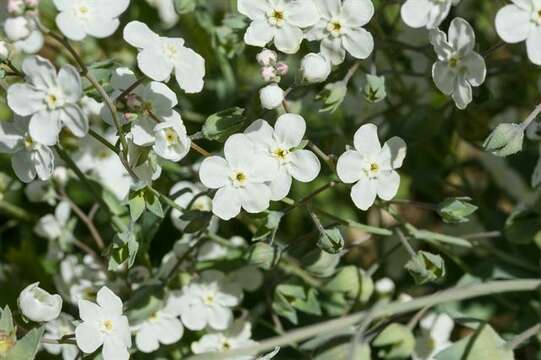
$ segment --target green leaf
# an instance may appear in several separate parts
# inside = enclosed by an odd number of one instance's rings
[[[396,323],[392,323],[385,328],[374,340],[371,344],[375,347],[380,348],[378,352],[378,356],[387,359],[406,359],[410,357],[415,347],[415,339],[410,329],[404,325]]]
[[[174,0],[174,7],[176,12],[181,15],[190,13],[194,11],[196,7],[196,0]]]
[[[308,254],[304,262],[306,270],[314,275],[321,277],[328,277],[332,275],[335,271],[335,269],[339,262],[341,256],[338,254],[331,254],[325,251],[317,249]]]
[[[110,253],[108,265],[108,269],[111,271],[117,271],[123,263],[127,261],[128,268],[132,267],[135,261],[139,248],[139,243],[137,240],[135,230],[135,226],[132,222],[126,231],[115,235],[113,242],[110,248]]]
[[[40,341],[42,337],[44,332],[44,327],[36,328],[29,331],[22,339],[18,340],[14,347],[9,352],[6,359],[13,360],[33,360],[38,352],[40,345]]]
[[[369,344],[360,344],[355,347],[355,353],[353,357],[351,357],[352,347],[351,343],[348,342],[335,346],[320,353],[316,355],[313,359],[316,360],[338,360],[342,359],[357,360],[371,360],[371,352]]]
[[[414,226],[410,224],[406,224],[406,227],[410,235],[416,239],[430,242],[434,241],[462,247],[471,248],[472,244],[468,241],[464,239],[457,237],[437,233],[426,230],[417,230]]]
[[[208,139],[223,142],[231,135],[241,130],[244,126],[247,120],[244,114],[245,109],[237,107],[227,109],[214,114],[208,117],[202,129],[203,135]]]
[[[327,252],[331,254],[336,254],[340,252],[344,246],[344,240],[340,232],[336,227],[331,229],[325,229],[325,231],[321,233],[317,244],[320,249]]]
[[[342,81],[327,84],[324,88],[315,98],[322,101],[324,106],[320,110],[320,112],[328,112],[332,113],[336,111],[340,106],[344,100],[347,93],[347,85]]]
[[[129,203],[130,214],[132,221],[137,221],[144,211],[146,206],[145,201],[144,192],[140,190],[132,193],[129,198]]]
[[[420,251],[406,263],[405,267],[410,273],[418,285],[440,281],[445,277],[445,264],[443,259],[438,255],[423,251]]]
[[[268,270],[275,266],[279,261],[281,256],[281,252],[279,248],[275,246],[268,244],[264,242],[258,242],[252,245],[247,255],[247,259],[249,263],[257,266],[265,270]]]
[[[337,273],[324,285],[324,290],[328,292],[338,292],[345,293],[348,298],[353,299],[358,299],[362,304],[368,301],[372,294],[374,289],[374,285],[372,279],[361,269],[353,265],[350,265],[339,269]]]
[[[163,219],[164,215],[163,209],[158,196],[154,194],[154,192],[147,188],[144,192],[145,207],[154,214],[159,217]]]
[[[541,227],[541,216],[536,212],[519,207],[512,213],[506,221],[504,232],[505,236],[510,242],[518,244],[529,244],[537,237]]]
[[[483,146],[485,150],[497,156],[502,157],[508,156],[516,153],[522,150],[524,134],[524,129],[521,124],[503,123],[497,126],[484,142]]]
[[[438,212],[444,221],[448,223],[461,223],[469,221],[468,216],[472,215],[478,208],[478,207],[468,202],[471,198],[450,198],[447,199],[439,205]]]
[[[475,332],[465,337],[439,353],[435,355],[436,360],[454,360],[458,359],[463,360],[515,360],[513,351],[505,348],[505,342],[494,330],[489,324],[483,324]]]

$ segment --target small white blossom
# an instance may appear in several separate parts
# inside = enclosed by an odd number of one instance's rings
[[[458,4],[461,0],[407,0],[401,8],[401,16],[403,21],[409,26],[413,28],[420,28],[425,27],[429,29],[437,28],[449,14],[451,7]]]
[[[179,161],[187,155],[190,149],[191,141],[187,134],[186,129],[179,114],[173,111],[172,117],[156,125],[154,129],[155,142],[153,148],[157,155],[165,159],[176,162]]]
[[[10,52],[9,45],[7,42],[3,41],[0,40],[0,61],[4,61],[8,59],[10,55]]]
[[[205,190],[204,187],[197,183],[193,183],[185,181],[182,181],[175,184],[170,190],[169,195],[172,196],[178,193],[181,195],[176,195],[174,201],[182,208],[187,210],[190,205],[190,210],[193,210],[209,212],[212,210],[212,199],[207,195],[198,196],[194,201],[194,198]],[[184,213],[174,208],[171,211],[171,218],[173,223],[177,229],[182,230],[187,226],[188,222],[179,218],[184,214]]]
[[[331,71],[331,64],[329,60],[324,56],[320,54],[312,53],[308,53],[302,60],[300,69],[304,80],[310,83],[317,83],[325,81],[328,77]]]
[[[48,322],[44,325],[45,329],[44,337],[53,340],[60,340],[62,337],[74,334],[75,328],[72,323],[74,319],[69,315],[65,314],[61,314],[59,318],[53,321]],[[75,360],[79,353],[77,346],[69,344],[61,344],[43,343],[42,345],[48,353],[55,355],[62,355],[62,360]]]
[[[62,298],[57,294],[52,295],[39,287],[39,281],[26,287],[20,294],[17,302],[19,308],[25,317],[36,322],[44,322],[51,321],[59,317],[62,307]]]
[[[292,182],[292,178],[302,182],[309,182],[315,179],[319,173],[321,166],[317,157],[312,151],[301,149],[296,149],[302,142],[306,129],[306,124],[304,119],[300,115],[288,113],[280,116],[273,129],[265,120],[258,120],[254,122],[245,130],[245,134],[251,139],[257,149],[265,154],[275,161],[278,167],[278,171],[274,178],[270,181],[269,185],[271,192],[271,200],[278,201],[286,197],[290,190]]]
[[[146,0],[148,4],[156,8],[161,21],[166,28],[170,28],[174,26],[178,21],[179,17],[175,9],[174,0]]]
[[[279,85],[275,83],[272,83],[262,88],[259,92],[261,104],[263,108],[271,110],[276,108],[281,105],[285,97],[285,93],[283,89],[281,89]]]
[[[23,60],[22,69],[25,75],[26,83],[18,83],[8,87],[7,98],[9,107],[17,114],[21,116],[31,116],[29,127],[30,136],[35,140],[43,144],[51,146],[58,142],[58,136],[63,125],[67,127],[75,136],[84,137],[88,131],[88,120],[78,104],[83,95],[81,79],[77,70],[72,65],[64,65],[57,73],[50,61],[38,56],[32,56]]]
[[[53,240],[61,238],[64,233],[69,231],[66,227],[69,219],[71,210],[70,205],[67,201],[62,201],[56,207],[54,215],[50,214],[46,215],[38,220],[34,230],[38,235],[48,239]]]
[[[537,65],[541,65],[541,2],[534,0],[512,0],[512,4],[509,4],[501,8],[496,15],[495,23],[496,31],[505,43],[518,43],[526,40],[527,55],[531,62]]]
[[[420,321],[421,334],[416,339],[416,344],[414,353],[412,357],[415,360],[435,360],[435,355],[451,345],[450,337],[454,327],[454,320],[446,314],[442,313],[440,314],[430,313]]]
[[[224,274],[215,270],[207,270],[201,273],[200,279],[193,281],[184,287],[179,295],[171,296],[172,307],[181,314],[181,319],[186,328],[193,330],[201,330],[208,326],[212,329],[219,330],[224,330],[233,322],[233,315],[232,308],[238,305],[242,298],[242,290],[237,284],[233,284],[229,282]]]
[[[345,58],[346,51],[355,58],[360,59],[365,59],[372,53],[374,46],[374,41],[372,35],[362,27],[370,21],[374,13],[374,7],[371,0],[316,0],[321,16],[319,21],[307,34],[308,40],[321,40],[320,53],[330,59],[333,65],[341,64]]]
[[[228,329],[222,332],[211,332],[204,335],[197,341],[191,344],[191,348],[194,354],[199,354],[211,352],[225,352],[231,350],[252,346],[258,344],[251,339],[251,324],[237,319]],[[256,358],[251,355],[240,355],[242,356],[227,357],[231,360],[253,360]]]
[[[475,35],[473,30],[469,23],[461,18],[454,18],[450,24],[448,38],[445,33],[438,29],[431,30],[430,35],[430,40],[438,57],[438,61],[433,65],[432,72],[433,78],[436,85],[441,92],[452,97],[456,105],[460,109],[465,109],[472,100],[472,87],[478,87],[484,82],[486,75],[486,65],[483,57],[473,50],[475,45]]]
[[[268,208],[271,196],[271,191],[265,183],[273,179],[278,169],[278,163],[261,152],[257,152],[253,143],[245,134],[235,134],[228,138],[224,146],[224,157],[212,156],[205,158],[200,167],[199,174],[201,182],[210,189],[218,189],[213,199],[212,210],[215,215],[224,220],[228,220],[240,214],[241,207],[249,213],[258,213]]]
[[[148,28],[147,24],[137,21],[132,21],[125,26],[124,31],[124,39],[131,45],[139,49],[139,53],[137,57],[138,65],[141,71],[150,78],[156,81],[168,81],[174,70],[176,80],[181,88],[188,93],[198,93],[203,89],[205,72],[205,61],[201,56],[191,49],[184,46],[184,40],[181,38],[173,38],[161,37]]]
[[[367,124],[360,127],[354,135],[354,144],[355,150],[349,150],[340,156],[337,165],[337,173],[340,180],[347,184],[355,183],[351,190],[351,197],[355,205],[362,210],[367,210],[374,202],[377,196],[384,200],[391,200],[396,194],[399,188],[400,178],[395,169],[400,168],[406,155],[406,144],[400,137],[394,137],[388,140],[382,148],[378,138],[377,126],[373,124]]]
[[[138,349],[145,353],[149,353],[159,349],[160,344],[169,345],[176,343],[181,339],[184,331],[181,321],[177,318],[180,314],[174,303],[168,299],[164,308],[159,310],[142,323],[135,326],[134,329],[136,333],[135,339],[135,343]]]
[[[130,0],[117,0],[113,1],[103,0],[54,0],[54,4],[59,11],[56,20],[56,24],[63,34],[70,39],[76,41],[82,41],[87,35],[98,38],[105,38],[111,36],[116,30],[120,23],[118,18],[129,6]]]
[[[34,54],[40,51],[44,43],[44,38],[42,33],[38,30],[34,20],[26,16],[9,17],[4,23],[4,31],[8,40],[13,44],[14,48],[28,54]]]
[[[252,20],[245,33],[244,40],[248,45],[263,47],[274,40],[274,44],[279,51],[290,54],[293,54],[297,52],[304,37],[303,29],[314,25],[319,19],[319,15],[316,7],[312,0],[288,0],[284,1],[264,0],[238,0],[238,11]]]
[[[104,360],[122,360],[129,359],[130,355],[128,351],[132,344],[130,329],[127,317],[123,315],[123,305],[121,299],[117,296],[107,287],[102,287],[97,294],[96,303],[90,302],[86,300],[79,300],[78,304],[80,317],[82,321],[75,330],[75,336],[78,347],[85,353],[94,353],[99,347],[103,346],[101,354]]]
[[[53,172],[54,166],[54,154],[50,148],[33,139],[30,135],[28,130],[29,122],[28,118],[23,118],[15,115],[14,121],[0,124],[0,152],[11,154],[11,162],[13,170],[19,179],[25,183],[29,183],[37,177],[41,180],[46,180],[50,178]]]
[[[380,279],[375,282],[375,288],[376,292],[382,295],[392,295],[395,289],[395,284],[393,280],[387,277],[383,277],[385,278]]]

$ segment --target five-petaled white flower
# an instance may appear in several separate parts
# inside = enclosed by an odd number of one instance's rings
[[[182,181],[175,184],[169,191],[170,196],[175,196],[174,202],[186,210],[194,210],[208,212],[212,211],[212,199],[207,195],[201,195],[205,190],[201,184],[197,183],[193,183],[186,181]],[[183,231],[189,222],[181,219],[181,216],[185,213],[173,208],[171,211],[171,219],[176,228]],[[208,244],[210,245],[210,241],[203,245],[204,246]]]
[[[213,199],[212,210],[215,215],[224,220],[228,220],[238,215],[242,208],[250,213],[258,213],[268,208],[271,196],[271,191],[265,183],[273,180],[278,169],[278,163],[273,159],[263,153],[258,151],[252,141],[245,134],[235,134],[228,138],[224,146],[224,157],[212,156],[205,158],[200,167],[199,174],[201,182],[210,189],[218,189]]]
[[[26,183],[31,182],[37,175],[40,180],[46,180],[50,178],[54,170],[54,154],[50,148],[32,139],[28,131],[28,127],[29,119],[16,116],[14,116],[14,121],[0,124],[0,152],[12,154],[11,159],[12,168],[19,179]]]
[[[484,82],[486,75],[486,65],[483,57],[473,50],[475,45],[475,35],[473,30],[469,23],[461,18],[456,18],[451,21],[448,33],[448,39],[445,33],[438,29],[430,30],[430,40],[438,57],[438,61],[433,65],[432,72],[433,78],[436,85],[440,91],[447,95],[451,95],[456,105],[460,109],[465,109],[472,100],[472,87],[478,87]]]
[[[82,41],[87,35],[98,38],[105,38],[111,36],[116,30],[120,23],[118,18],[129,6],[130,0],[117,0],[113,1],[105,0],[54,0],[54,3],[59,12],[56,18],[56,24],[63,34],[68,38],[75,41]]]
[[[160,344],[169,345],[173,344],[179,341],[182,337],[184,330],[181,321],[177,318],[180,314],[178,310],[168,298],[164,308],[151,315],[148,319],[139,324],[134,327],[135,332],[136,332],[135,343],[139,350],[145,353],[149,353],[159,349]]]
[[[157,155],[165,159],[176,162],[179,161],[187,155],[190,149],[191,141],[187,134],[186,129],[179,114],[177,112],[173,112],[172,116],[154,127],[154,134],[155,140],[153,148]]]
[[[203,89],[205,72],[205,61],[201,56],[191,49],[184,46],[184,40],[181,38],[175,38],[161,37],[155,33],[144,23],[137,21],[132,21],[125,26],[124,31],[124,39],[131,45],[139,49],[140,51],[137,57],[138,65],[141,71],[150,78],[157,81],[168,81],[173,71],[175,72],[175,77],[180,87],[187,93],[198,93]]]
[[[448,15],[452,6],[458,4],[461,0],[407,0],[401,8],[401,16],[404,22],[409,26],[413,28],[420,28],[425,27],[429,29],[437,28]]]
[[[39,281],[26,287],[19,295],[17,303],[23,315],[30,320],[37,322],[45,322],[54,320],[59,317],[62,307],[62,298],[57,294],[52,295],[39,287]]]
[[[541,65],[541,2],[537,0],[511,0],[513,4],[509,4],[500,9],[496,15],[495,24],[496,30],[499,36],[507,43],[518,43],[526,40],[527,55],[531,62],[537,65]]]
[[[11,42],[14,48],[28,54],[34,54],[40,51],[44,43],[44,38],[42,33],[37,28],[35,21],[28,16],[18,16],[14,17],[9,17],[4,24],[4,31],[8,40]]]
[[[312,0],[238,0],[238,11],[252,20],[245,34],[244,39],[248,45],[263,47],[274,39],[274,44],[279,51],[290,54],[293,54],[297,52],[304,37],[302,29],[315,25],[319,19],[319,15],[316,7]]]
[[[277,201],[286,197],[290,190],[292,182],[292,178],[302,182],[310,182],[318,175],[321,167],[317,157],[312,151],[297,148],[301,143],[306,130],[306,124],[304,119],[299,114],[289,114],[280,115],[273,129],[265,120],[259,119],[252,123],[244,132],[252,141],[257,149],[265,154],[275,161],[278,168],[278,172],[270,182],[269,186],[271,191],[271,200]]]
[[[82,299],[78,301],[79,314],[82,321],[75,330],[75,334],[77,345],[84,353],[93,353],[101,346],[103,346],[101,354],[104,360],[120,360],[129,359],[130,355],[128,351],[132,344],[130,329],[127,317],[123,315],[123,305],[121,299],[117,296],[108,288],[104,286],[98,291],[96,299],[97,303],[90,302]]]
[[[415,360],[434,360],[436,354],[443,350],[451,345],[450,337],[454,326],[454,320],[446,314],[442,313],[440,314],[430,313],[420,321],[421,334],[416,339],[416,343],[415,350],[412,357]]]
[[[337,174],[343,183],[356,183],[351,190],[351,197],[355,205],[362,210],[367,210],[374,202],[377,196],[384,200],[391,200],[396,194],[399,188],[400,178],[395,169],[400,168],[406,155],[406,144],[400,137],[394,137],[388,140],[382,148],[378,138],[377,126],[373,124],[367,124],[360,127],[354,135],[354,144],[355,150],[349,150],[340,156],[337,165]]]
[[[7,98],[9,107],[17,114],[21,116],[31,116],[29,127],[29,133],[32,138],[42,144],[51,146],[56,144],[63,124],[76,136],[84,137],[88,131],[88,120],[78,103],[83,96],[81,81],[78,71],[72,65],[64,65],[57,73],[50,61],[39,56],[26,57],[22,64],[22,69],[25,75],[26,83],[17,83],[8,87]]]
[[[346,51],[355,58],[360,59],[365,59],[372,53],[374,46],[374,41],[372,36],[368,31],[363,28],[370,20],[374,14],[374,7],[371,0],[329,0],[316,0],[321,14],[321,18],[317,24],[307,33],[308,40],[321,40],[320,53],[330,59],[333,66],[344,62]]]
[[[201,273],[200,279],[193,281],[182,289],[180,295],[172,295],[171,300],[171,306],[181,314],[181,319],[186,328],[193,330],[201,330],[208,326],[212,329],[219,330],[224,330],[232,323],[233,317],[232,308],[238,305],[242,298],[242,288],[237,284],[231,283],[222,272],[214,270],[207,270]]]
[[[240,348],[252,346],[258,344],[253,340],[251,338],[251,324],[237,319],[229,328],[222,332],[210,332],[204,335],[197,341],[191,344],[191,348],[194,354],[199,354],[211,352],[224,352]],[[253,360],[255,357],[251,355],[240,355],[242,356],[228,357],[231,360]]]

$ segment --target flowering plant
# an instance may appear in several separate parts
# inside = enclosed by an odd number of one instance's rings
[[[0,359],[106,359],[235,359],[239,360],[318,359],[512,360],[541,358],[540,246],[541,131],[538,72],[541,61],[541,0],[504,0],[499,4],[467,0],[4,0],[0,8]]]

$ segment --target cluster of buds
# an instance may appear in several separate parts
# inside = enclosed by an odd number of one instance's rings
[[[258,63],[262,66],[261,73],[262,78],[266,81],[270,82],[274,82],[278,83],[281,79],[281,76],[287,75],[288,69],[288,65],[282,62],[277,62],[278,58],[277,53],[273,51],[268,49],[263,49],[257,56]]]
[[[39,0],[7,0],[7,12],[12,16],[17,16],[25,14],[28,11],[32,11],[37,8],[39,4]]]

